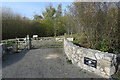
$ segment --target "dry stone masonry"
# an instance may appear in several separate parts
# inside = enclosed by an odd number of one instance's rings
[[[2,57],[2,44],[0,44],[0,60]]]
[[[103,52],[96,50],[89,49],[81,47],[75,45],[71,42],[66,39],[64,39],[64,51],[67,56],[69,60],[72,60],[72,62],[75,66],[76,65],[81,68],[91,72],[96,73],[96,74],[101,76],[105,78],[110,78],[112,74],[113,75],[116,71],[117,60],[116,62],[117,55],[111,53]]]

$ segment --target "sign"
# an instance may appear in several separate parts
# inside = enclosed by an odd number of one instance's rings
[[[85,57],[84,58],[84,64],[88,65],[88,66],[96,68],[97,66],[97,61],[96,60]]]
[[[74,38],[67,38],[68,41],[73,41]]]
[[[37,38],[39,36],[37,35],[33,35],[33,38]]]

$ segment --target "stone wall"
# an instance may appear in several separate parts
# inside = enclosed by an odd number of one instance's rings
[[[59,37],[54,39],[57,41],[62,42],[64,39],[64,37]],[[65,38],[69,41],[73,41],[75,39],[73,38]]]
[[[2,57],[2,44],[0,44],[0,60]]]
[[[89,49],[81,47],[75,45],[71,42],[66,39],[64,39],[64,51],[67,56],[69,60],[71,60],[74,65],[76,65],[81,68],[94,73],[101,76],[101,77],[106,78],[110,78],[112,74],[113,75],[116,71],[116,67],[117,63],[116,61],[117,55],[111,53],[103,52],[96,50]]]

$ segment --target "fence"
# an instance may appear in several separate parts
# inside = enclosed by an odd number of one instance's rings
[[[31,41],[29,37],[29,36],[26,38],[18,38],[14,39],[4,40],[2,42],[2,49],[3,47],[2,53],[3,55],[7,53],[11,53],[9,52],[15,53],[25,49],[31,49]]]

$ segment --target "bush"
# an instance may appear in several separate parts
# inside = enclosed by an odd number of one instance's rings
[[[101,44],[98,45],[100,46],[95,46],[95,48],[101,51],[112,53],[119,53],[120,51],[120,50],[114,47],[117,45],[113,45],[118,43],[114,43],[110,41],[104,39],[101,43]]]
[[[87,43],[87,42],[86,38],[81,38],[83,39],[76,39],[72,42],[75,44],[77,44],[81,43],[82,44]]]
[[[108,42],[109,41],[103,40],[101,44],[100,52],[101,51],[108,52],[109,51]]]
[[[82,41],[80,40],[74,40],[73,42],[74,44],[78,44]]]
[[[120,53],[120,52],[119,48],[118,50],[113,50],[113,53],[117,53],[116,54]]]

